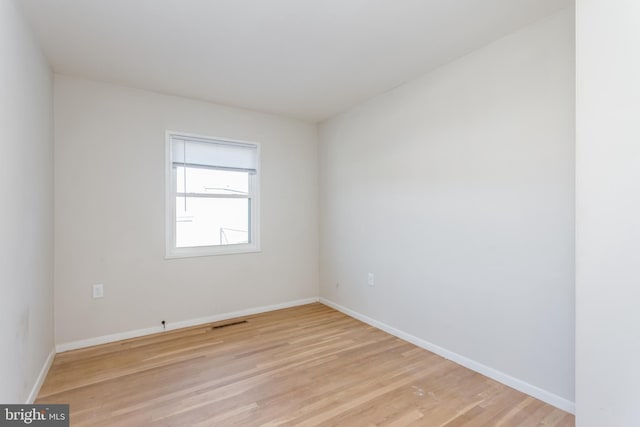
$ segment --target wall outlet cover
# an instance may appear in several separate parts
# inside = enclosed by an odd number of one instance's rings
[[[94,299],[101,298],[105,297],[104,296],[104,289],[103,284],[94,284],[92,287],[92,294]]]

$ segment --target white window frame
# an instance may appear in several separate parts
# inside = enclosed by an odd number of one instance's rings
[[[165,241],[165,259],[250,253],[260,252],[260,143],[228,139],[167,130],[165,148],[165,193],[166,197],[165,216],[166,220]],[[251,211],[249,243],[193,247],[176,247],[176,182],[175,171],[173,167],[173,158],[172,142],[173,138],[195,139],[207,142],[220,142],[234,144],[250,144],[256,146],[257,158],[256,173],[249,175],[249,191],[251,195]]]

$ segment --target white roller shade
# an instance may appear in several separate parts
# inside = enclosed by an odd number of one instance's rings
[[[210,168],[214,169],[243,171],[255,174],[257,169],[257,145],[246,143],[239,143],[223,141],[205,141],[194,138],[180,137],[174,136],[171,141],[172,149],[172,161],[175,166],[186,166]]]

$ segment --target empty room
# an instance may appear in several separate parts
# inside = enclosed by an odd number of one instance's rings
[[[0,127],[2,131],[0,295],[0,426],[457,426],[640,427],[640,275],[640,2],[625,0],[0,0]]]

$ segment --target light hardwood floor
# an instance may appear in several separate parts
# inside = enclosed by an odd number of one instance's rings
[[[574,426],[574,417],[569,414],[320,304],[313,304],[246,317],[247,323],[216,329],[208,325],[174,331],[58,354],[35,403],[70,403],[71,426],[274,426],[278,425],[329,426],[488,426]]]

